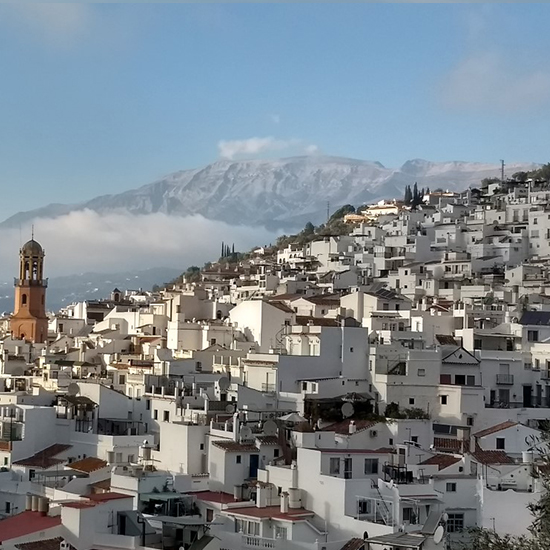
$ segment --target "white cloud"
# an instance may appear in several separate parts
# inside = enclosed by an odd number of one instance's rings
[[[239,140],[221,140],[218,144],[219,153],[222,158],[231,160],[237,157],[255,156],[264,153],[270,153],[280,151],[285,151],[300,154],[310,154],[317,151],[317,146],[311,144],[307,144],[302,140],[293,138],[287,140],[271,137],[256,137]]]
[[[207,220],[201,216],[177,217],[159,213],[147,215],[133,215],[123,212],[102,215],[89,210],[73,212],[55,219],[39,219],[34,221],[35,237],[46,250],[46,276],[66,275],[89,271],[98,272],[119,272],[131,269],[141,270],[159,266],[183,269],[193,264],[201,265],[205,262],[218,259],[221,240],[235,244],[237,250],[248,250],[256,245],[262,245],[275,241],[276,235],[263,228],[240,226],[231,226],[222,222]],[[16,273],[21,232],[17,229],[0,229],[0,278],[6,280]],[[30,235],[30,226],[22,228],[22,235]]]
[[[447,75],[442,84],[441,91],[442,100],[445,106],[453,108],[468,109],[486,109],[499,112],[527,111],[545,104],[550,103],[550,70],[544,68],[534,70],[520,67],[506,60],[501,56],[495,53],[482,53],[469,57],[461,62]]]

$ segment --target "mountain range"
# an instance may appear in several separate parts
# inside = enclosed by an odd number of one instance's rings
[[[271,229],[298,229],[307,221],[319,223],[325,220],[328,202],[333,210],[345,204],[359,205],[384,198],[402,197],[405,186],[418,182],[419,187],[442,188],[452,190],[462,190],[479,183],[482,178],[500,176],[500,165],[454,161],[450,162],[432,162],[419,159],[407,161],[399,168],[388,168],[378,162],[336,157],[314,155],[274,160],[221,160],[202,168],[179,171],[168,175],[150,184],[117,194],[101,196],[78,204],[51,204],[35,210],[18,213],[1,223],[0,227],[18,227],[38,218],[55,218],[74,211],[88,209],[100,213],[121,211],[136,214],[164,213],[173,216],[201,215],[208,219],[226,222],[231,225],[265,226]],[[531,163],[508,164],[507,174],[535,169],[538,165]]]

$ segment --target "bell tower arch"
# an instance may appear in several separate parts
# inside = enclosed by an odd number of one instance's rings
[[[40,244],[32,238],[20,250],[19,275],[15,280],[15,294],[14,313],[10,322],[11,335],[17,339],[22,339],[38,343],[47,342],[48,319],[46,313],[45,298],[47,285],[47,281],[44,277],[44,260],[45,254]]]

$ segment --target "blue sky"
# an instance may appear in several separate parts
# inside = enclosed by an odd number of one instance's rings
[[[0,5],[0,183],[3,193],[0,218],[52,202],[74,202],[143,185],[171,171],[204,165],[223,156],[232,158],[322,153],[381,161],[386,166],[398,166],[410,158],[496,162],[500,160],[549,162],[550,40],[547,27],[550,6],[542,4],[258,4],[18,4]]]

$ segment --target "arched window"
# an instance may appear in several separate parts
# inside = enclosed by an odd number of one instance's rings
[[[27,303],[27,296],[28,295],[24,294],[22,296],[22,305],[26,305]]]

